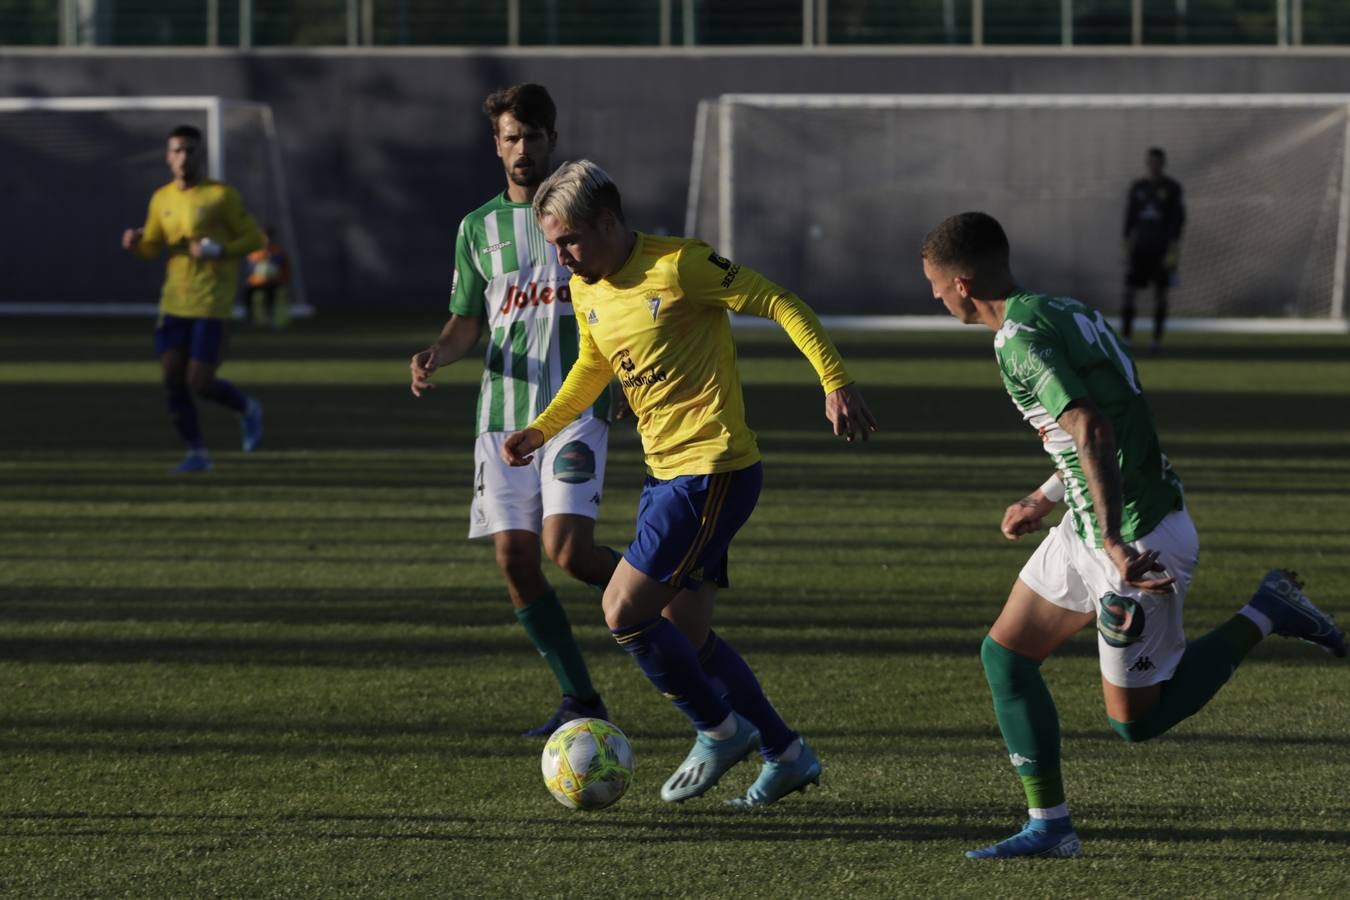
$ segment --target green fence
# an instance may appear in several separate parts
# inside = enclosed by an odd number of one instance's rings
[[[135,46],[469,46],[1024,45],[1254,45],[1285,46],[1350,44],[1350,0],[0,0],[0,45]]]

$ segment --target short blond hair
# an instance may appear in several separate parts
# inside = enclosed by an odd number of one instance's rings
[[[619,190],[607,173],[591,160],[566,161],[540,184],[533,201],[533,211],[538,220],[548,214],[569,227],[594,224],[605,210],[610,210],[621,223],[624,219]]]

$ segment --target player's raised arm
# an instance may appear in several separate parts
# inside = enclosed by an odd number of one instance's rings
[[[825,415],[834,433],[851,442],[858,435],[864,440],[879,428],[837,349],[812,309],[796,295],[784,289],[757,272],[737,265],[718,255],[703,243],[686,248],[680,259],[680,279],[687,295],[740,312],[770,319],[779,324],[816,371],[826,395]]]

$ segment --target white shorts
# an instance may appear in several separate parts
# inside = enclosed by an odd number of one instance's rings
[[[1075,534],[1070,514],[1051,530],[1020,572],[1020,580],[1050,603],[1069,610],[1097,614],[1100,671],[1110,684],[1128,688],[1148,686],[1171,679],[1187,644],[1182,623],[1184,602],[1198,560],[1199,544],[1195,528],[1185,509],[1168,514],[1150,533],[1130,544],[1139,551],[1159,550],[1159,560],[1175,580],[1171,595],[1151,594],[1124,584],[1114,564],[1103,550],[1090,548]],[[1102,597],[1114,593],[1120,600],[1103,605]]]
[[[507,434],[503,432],[480,433],[475,442],[473,491],[469,537],[476,538],[507,530],[522,530],[540,534],[543,518],[565,513],[596,519],[601,501],[607,451],[608,424],[603,419],[587,418],[571,422],[534,454],[531,465],[511,467],[501,459],[500,451]]]

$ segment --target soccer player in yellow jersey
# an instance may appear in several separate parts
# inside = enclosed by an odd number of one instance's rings
[[[264,235],[244,208],[236,189],[203,176],[202,133],[191,125],[175,127],[167,139],[166,160],[174,179],[152,195],[144,227],[124,230],[122,248],[150,260],[165,252],[168,256],[154,343],[161,362],[170,418],[188,450],[175,472],[204,472],[212,468],[202,440],[193,394],[223,405],[241,416],[244,452],[256,450],[262,435],[262,406],[228,381],[215,376],[222,359],[226,319],[231,315],[236,291],[239,259],[264,245]]]
[[[707,244],[691,239],[658,237],[629,230],[624,219],[619,191],[608,175],[591,161],[567,162],[539,187],[532,204],[542,230],[568,271],[580,342],[579,356],[554,400],[531,424],[505,438],[501,453],[508,464],[521,465],[618,376],[637,419],[649,471],[639,504],[636,534],[604,592],[603,604],[607,625],[650,680],[691,720],[698,734],[693,749],[660,791],[664,801],[677,802],[701,795],[758,746],[766,762],[747,794],[728,802],[745,807],[769,804],[820,779],[821,766],[814,752],[768,702],[753,672],[733,648],[710,629],[717,587],[727,587],[728,544],[754,508],[763,478],[755,434],[747,427],[728,310],[771,318],[781,325],[814,367],[825,391],[825,412],[836,434],[865,438],[877,426],[839,355],[812,311],[800,299],[757,274],[717,255]]]

